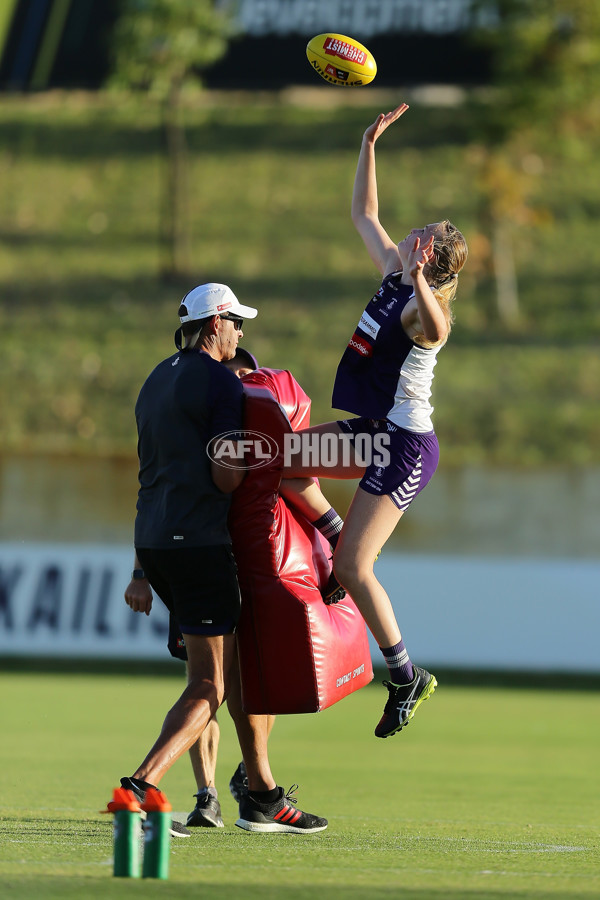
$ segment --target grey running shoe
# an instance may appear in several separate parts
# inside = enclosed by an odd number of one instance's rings
[[[281,833],[310,834],[325,830],[328,824],[327,820],[304,812],[295,807],[296,799],[290,795],[299,787],[294,784],[285,794],[282,787],[278,787],[279,795],[278,799],[268,804],[259,803],[247,795],[240,802],[240,817],[235,824],[242,829],[256,833]]]
[[[388,699],[385,705],[383,715],[374,732],[376,737],[385,738],[398,732],[411,720],[421,703],[432,695],[437,685],[437,679],[425,670],[417,666],[413,666],[414,678],[410,683],[403,685],[397,685],[387,681],[382,684],[388,688],[389,694]]]
[[[120,779],[121,786],[133,792],[140,802],[143,803],[146,795],[146,791],[135,784],[130,777],[125,777]],[[191,832],[181,823],[172,819],[170,830],[170,834],[174,837],[191,837]],[[142,810],[142,820],[146,819],[146,813]],[[147,787],[154,787],[152,784]]]
[[[196,806],[188,816],[186,824],[189,827],[211,827],[224,828],[224,823],[222,817],[220,804],[217,798],[206,790],[195,793],[196,801]]]
[[[234,799],[238,804],[241,803],[243,797],[247,796],[248,792],[248,781],[246,769],[244,762],[242,761],[238,766],[231,779],[229,785],[230,791]]]

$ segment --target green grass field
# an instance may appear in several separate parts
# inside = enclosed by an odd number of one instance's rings
[[[234,826],[237,811],[226,785],[240,757],[230,720],[223,711],[218,781],[226,829],[199,831],[172,846],[170,882],[136,881],[112,878],[112,822],[100,814],[120,776],[132,772],[154,739],[164,713],[183,685],[178,677],[112,674],[2,672],[0,698],[2,788],[0,795],[0,885],[6,898],[178,897],[259,898],[363,898],[400,897],[410,900],[597,897],[600,893],[598,862],[600,701],[596,691],[511,689],[440,685],[431,702],[423,706],[407,730],[381,742],[371,735],[384,697],[382,687],[370,687],[316,716],[279,717],[271,741],[271,761],[277,779],[286,787],[298,781],[300,807],[330,818],[327,832],[306,837],[246,834]],[[194,788],[188,760],[180,760],[161,783],[176,811],[189,812]]]

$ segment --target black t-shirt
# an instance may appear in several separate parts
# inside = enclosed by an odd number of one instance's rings
[[[134,546],[142,548],[176,548],[230,543],[227,520],[231,496],[220,491],[212,480],[210,460],[206,452],[209,441],[219,434],[242,430],[243,390],[240,380],[224,366],[202,351],[186,350],[162,361],[151,373],[140,391],[135,410],[138,431],[139,483]]]

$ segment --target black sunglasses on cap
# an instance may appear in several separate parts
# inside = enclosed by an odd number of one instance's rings
[[[229,321],[233,322],[236,331],[241,331],[243,326],[243,319],[241,318],[229,315],[221,315],[220,318]]]

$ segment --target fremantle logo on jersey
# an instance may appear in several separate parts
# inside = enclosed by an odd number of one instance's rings
[[[371,357],[373,354],[373,346],[362,336],[355,332],[349,342],[348,347],[359,353],[362,357]]]

